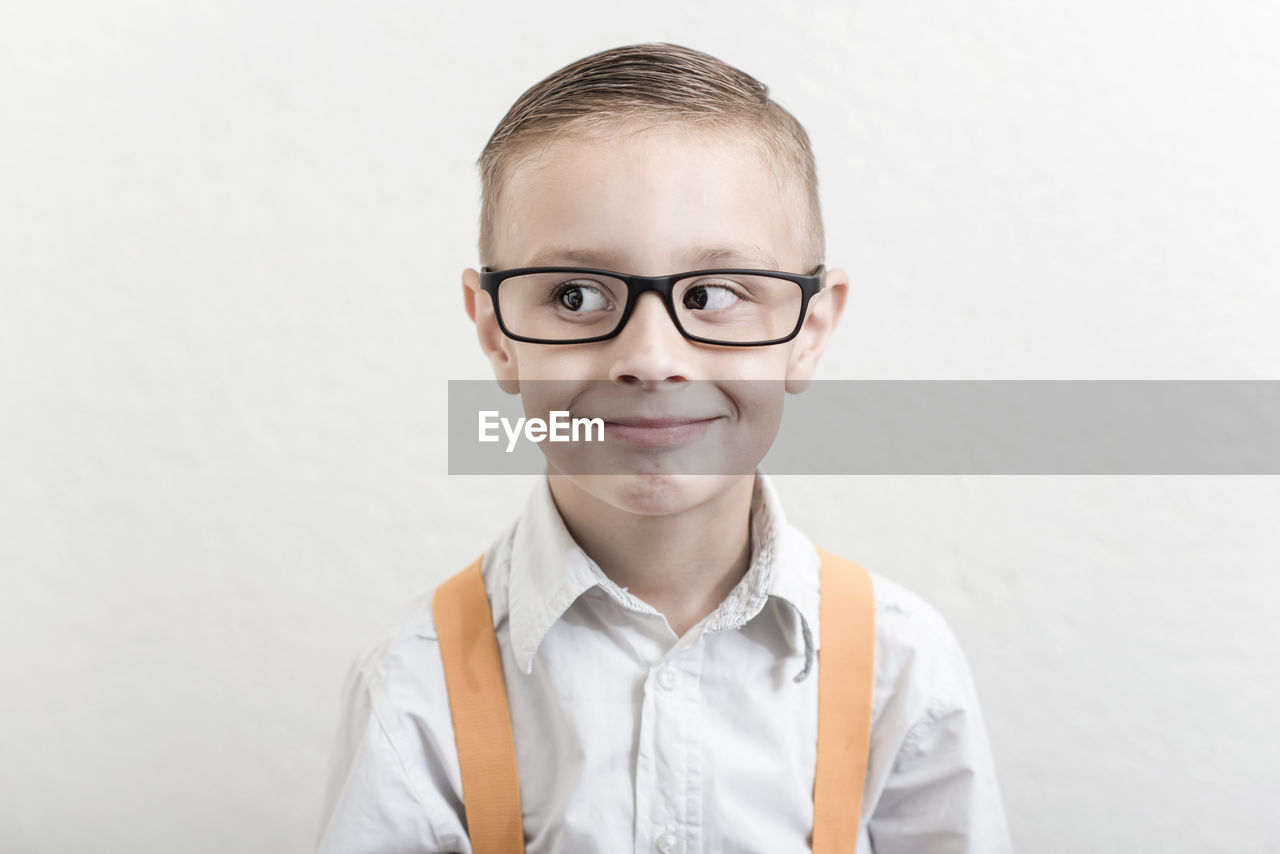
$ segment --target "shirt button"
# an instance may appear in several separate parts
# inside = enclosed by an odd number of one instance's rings
[[[668,831],[660,835],[657,840],[657,850],[663,854],[676,854],[680,848],[680,842],[677,836],[673,833]]]
[[[678,680],[678,676],[670,666],[667,666],[658,671],[658,683],[660,687],[666,690],[670,690],[675,687]]]

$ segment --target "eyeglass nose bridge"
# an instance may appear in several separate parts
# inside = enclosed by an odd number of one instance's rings
[[[687,276],[687,274],[670,275],[653,277],[632,275],[620,275],[627,287],[627,299],[617,325],[612,334],[616,336],[621,335],[631,318],[641,296],[648,292],[657,293],[670,319],[678,332],[685,338],[690,338],[689,333],[685,330],[680,322],[674,302],[674,291],[676,283]]]

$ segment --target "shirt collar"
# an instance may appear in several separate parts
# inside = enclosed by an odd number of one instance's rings
[[[513,534],[509,580],[509,637],[517,664],[524,673],[531,674],[534,655],[549,629],[582,594],[597,586],[629,610],[656,613],[653,608],[614,583],[574,541],[555,506],[546,476],[536,482]],[[779,600],[795,615],[788,634],[793,650],[805,655],[805,666],[795,681],[805,678],[812,669],[818,633],[818,557],[810,541],[786,522],[776,492],[766,476],[757,472],[751,508],[751,560],[747,573],[705,622],[704,632],[736,628],[755,617],[771,598]]]
[[[804,668],[793,681],[801,681],[808,676],[814,665],[819,642],[820,559],[811,541],[801,532],[786,521],[782,506],[770,479],[762,473],[757,473],[757,502],[753,502],[752,525],[753,543],[769,543],[771,553],[767,558],[762,554],[753,555],[753,564],[758,562],[769,567],[768,595],[789,607],[795,618],[788,634],[793,650],[805,656]]]

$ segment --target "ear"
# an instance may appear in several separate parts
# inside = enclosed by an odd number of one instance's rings
[[[831,268],[824,273],[824,287],[810,300],[803,325],[794,342],[788,365],[785,388],[788,393],[799,393],[806,388],[815,370],[820,357],[843,312],[848,290],[848,274],[841,268]]]
[[[462,279],[463,296],[467,313],[475,325],[480,346],[490,361],[501,389],[510,394],[519,394],[518,369],[514,342],[503,334],[498,324],[490,295],[480,290],[478,273],[473,267],[463,270]]]

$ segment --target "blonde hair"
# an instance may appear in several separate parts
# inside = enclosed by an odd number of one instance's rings
[[[669,43],[647,43],[614,48],[588,56],[558,70],[526,91],[513,105],[494,131],[478,161],[482,187],[479,250],[482,265],[496,266],[494,241],[504,182],[511,167],[534,146],[567,133],[597,131],[636,120],[672,121],[712,129],[748,129],[747,139],[761,147],[770,163],[778,162],[783,168],[774,170],[776,179],[790,194],[798,192],[809,219],[803,250],[806,264],[813,268],[822,262],[825,246],[815,164],[809,138],[801,124],[786,110],[769,97],[768,87],[753,77],[705,53]]]

